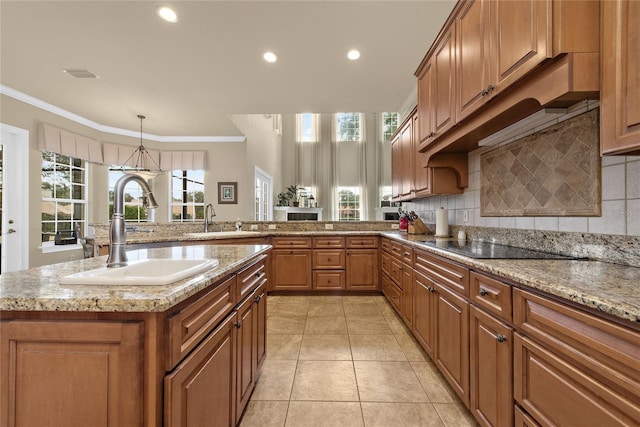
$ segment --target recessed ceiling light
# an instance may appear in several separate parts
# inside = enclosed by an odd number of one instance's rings
[[[166,21],[171,23],[175,23],[179,21],[177,15],[171,8],[167,7],[160,7],[158,8],[157,9],[157,13],[159,17]]]
[[[263,54],[263,56],[264,60],[268,62],[273,63],[277,61],[277,57],[275,53],[268,51]]]
[[[348,52],[347,57],[351,60],[356,60],[360,57],[360,53],[358,50],[354,49]]]

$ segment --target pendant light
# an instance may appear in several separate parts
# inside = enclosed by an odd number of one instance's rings
[[[142,122],[146,117],[140,114],[136,116],[140,119],[140,144],[127,160],[126,160],[121,168],[117,169],[125,173],[134,174],[138,175],[143,178],[149,180],[154,178],[163,173],[160,168],[159,164],[157,162],[150,154],[143,144],[143,139]],[[133,160],[135,160],[134,166],[126,166]]]

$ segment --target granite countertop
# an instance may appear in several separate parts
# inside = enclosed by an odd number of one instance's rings
[[[59,277],[78,272],[106,266],[106,256],[43,266],[16,272],[3,273],[0,277],[0,310],[13,311],[55,311],[78,312],[160,312],[165,311],[247,264],[257,256],[268,251],[271,245],[197,245],[196,246],[146,249],[127,252],[129,261],[151,258],[217,259],[219,263],[218,267],[197,276],[162,286],[107,286],[85,285],[63,285],[59,283]]]
[[[640,268],[595,261],[582,260],[498,259],[473,259],[418,242],[434,236],[410,235],[402,233],[382,233],[383,236],[392,238],[405,243],[410,242],[415,247],[461,263],[476,271],[491,273],[524,285],[629,321],[640,322]]]

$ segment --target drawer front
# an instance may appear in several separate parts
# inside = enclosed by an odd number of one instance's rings
[[[379,240],[378,236],[360,236],[362,237],[350,236],[352,237],[347,237],[346,242],[347,248],[378,248],[379,244],[378,242]]]
[[[382,272],[388,275],[392,274],[391,273],[391,258],[389,253],[385,252],[381,252],[380,257],[381,264],[381,268]]]
[[[395,283],[391,282],[388,286],[388,293],[387,297],[392,306],[395,308],[398,313],[400,313],[402,291]]]
[[[333,250],[314,249],[313,252],[312,267],[315,269],[345,269],[345,250],[341,249]]]
[[[312,248],[312,241],[311,237],[272,237],[272,246],[279,249],[290,248],[296,249],[297,248]]]
[[[254,290],[259,286],[267,281],[266,266],[266,256],[262,256],[259,261],[248,267],[247,267],[238,273],[237,296],[237,301],[241,301]]]
[[[494,279],[478,273],[470,272],[470,297],[474,304],[482,307],[503,319],[510,322],[512,318],[512,303],[511,286]]]
[[[391,247],[391,252],[392,256],[398,258],[398,259],[402,259],[403,255],[403,245],[399,243],[395,242],[392,242]]]
[[[413,248],[412,248],[408,246],[402,246],[402,251],[401,256],[402,260],[404,263],[412,266],[413,264]]]
[[[236,294],[237,279],[235,275],[218,285],[208,293],[168,319],[168,334],[166,371],[170,370],[200,342],[226,315],[230,313],[236,303]]]
[[[381,248],[385,251],[389,253],[391,253],[391,248],[392,244],[391,240],[390,240],[386,238],[382,238],[381,241]]]
[[[315,270],[313,278],[313,289],[345,289],[345,272],[338,270],[334,271],[330,270]]]
[[[594,379],[613,388],[621,388],[626,390],[632,401],[640,408],[640,333],[596,316],[520,289],[513,289],[513,319],[517,329],[540,342],[558,354],[589,371]]]
[[[391,257],[390,262],[390,274],[389,274],[391,278],[395,283],[396,285],[401,286],[402,280],[402,273],[403,265],[401,261],[397,259]]]
[[[542,425],[605,426],[624,426],[637,425],[637,420],[640,420],[640,406],[629,399],[629,395],[614,388],[610,388],[593,378],[590,372],[583,370],[528,338],[516,333],[514,337],[514,396],[517,402]]]
[[[420,250],[414,250],[414,269],[442,284],[446,285],[455,291],[465,296],[469,296],[469,269],[451,262],[441,257],[436,256]]]
[[[337,236],[324,236],[322,237],[313,237],[313,248],[345,248],[345,238]]]

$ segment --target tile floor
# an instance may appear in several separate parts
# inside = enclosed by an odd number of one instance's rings
[[[268,296],[267,356],[255,389],[241,421],[240,427],[268,426],[289,427],[351,427],[476,426],[475,421],[430,360],[421,350],[409,331],[383,296]]]

